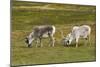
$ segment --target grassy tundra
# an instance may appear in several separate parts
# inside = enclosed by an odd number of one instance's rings
[[[96,42],[95,38],[96,34],[95,35],[96,29],[95,30],[96,17],[95,19],[96,15],[95,6],[88,6],[76,5],[72,5],[68,4],[68,5],[63,4],[59,4],[41,3],[24,2],[18,1],[13,1],[11,23],[12,28],[11,35],[11,65],[18,65],[35,64],[40,64],[57,63],[72,62],[89,61],[94,61],[96,60],[95,51]],[[46,39],[43,40],[43,43],[44,47],[40,48],[41,47],[36,48],[34,43],[32,44],[32,48],[28,48],[24,41],[24,39],[32,30],[33,26],[38,25],[47,25],[45,24],[55,25],[57,29],[62,30],[64,33],[64,35],[67,35],[71,30],[74,25],[79,25],[86,24],[90,25],[92,29],[91,36],[91,45],[87,44],[87,46],[84,46],[84,41],[82,38],[79,42],[79,47],[77,48],[75,48],[75,42],[73,42],[71,46],[65,47],[61,44],[60,39],[61,41],[61,36],[59,31],[56,31],[56,36],[55,34],[56,42],[55,47],[49,47],[48,44],[48,40]]]

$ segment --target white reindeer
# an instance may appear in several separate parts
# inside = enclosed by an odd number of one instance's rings
[[[84,25],[80,26],[74,26],[71,32],[72,33],[69,33],[65,38],[64,36],[63,41],[64,45],[70,45],[74,39],[76,42],[76,47],[78,47],[78,44],[79,38],[83,38],[87,40],[88,38],[90,44],[90,39],[91,27],[87,25]]]
[[[50,42],[49,46],[52,46],[50,45],[54,46],[55,41],[54,37],[55,31],[55,26],[51,25],[43,25],[39,26],[36,26],[34,27],[32,32],[26,37],[26,41],[25,41],[28,45],[28,47],[31,47],[32,41],[36,40],[36,48],[40,42],[41,48],[43,46],[41,41],[43,37],[44,38],[45,36],[45,38],[49,37],[50,38]]]

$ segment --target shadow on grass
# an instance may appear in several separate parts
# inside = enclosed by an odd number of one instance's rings
[[[64,47],[76,47],[76,43],[74,43],[70,45],[64,45]],[[80,43],[79,42],[78,47],[88,46],[83,44],[84,43]]]

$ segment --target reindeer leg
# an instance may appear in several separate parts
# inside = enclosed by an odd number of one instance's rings
[[[50,40],[49,41],[49,46],[51,46],[51,44],[54,48],[55,38],[53,36],[49,36]]]
[[[53,48],[55,43],[55,38],[53,37],[51,37],[52,44]]]
[[[53,36],[52,44],[53,48],[55,43],[55,38]]]
[[[38,47],[39,41],[40,40],[36,39],[36,47]]]
[[[78,46],[78,42],[79,38],[77,38],[76,41],[76,49]]]
[[[49,46],[50,48],[51,44],[52,39],[50,35],[51,34],[48,34],[49,38]]]
[[[78,47],[78,43],[76,43],[76,49]]]
[[[49,40],[49,48],[51,45],[51,37]]]
[[[90,40],[90,36],[88,36],[84,39],[86,40],[85,45],[86,47],[88,44],[88,42],[91,46]]]
[[[88,42],[88,37],[86,37],[84,41],[84,46],[87,46]]]
[[[40,46],[43,47],[42,40],[42,38],[40,38]]]
[[[49,48],[52,44],[52,38],[53,37],[49,36],[50,40],[49,38]]]

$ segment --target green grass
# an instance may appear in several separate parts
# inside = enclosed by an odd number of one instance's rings
[[[14,65],[19,65],[36,64],[40,64],[57,63],[71,62],[88,61],[94,61],[96,60],[95,51],[96,42],[95,37],[96,37],[95,30],[96,32],[95,26],[96,18],[95,6],[88,6],[76,5],[72,5],[68,4],[68,5],[63,4],[59,4],[41,3],[23,2],[17,1],[13,1],[12,13],[11,22],[12,20],[11,25],[12,30],[11,35],[11,65],[16,66]],[[68,46],[69,47],[65,47],[60,43],[61,37],[60,32],[56,31],[56,36],[55,34],[56,42],[55,47],[49,47],[48,44],[48,40],[46,39],[43,40],[43,45],[44,45],[41,49],[40,47],[36,48],[34,43],[32,44],[32,48],[28,48],[24,41],[25,41],[25,37],[32,31],[33,26],[38,25],[47,25],[45,24],[55,25],[57,29],[62,30],[63,30],[65,36],[66,35],[71,31],[71,30],[74,25],[79,25],[86,24],[90,25],[92,29],[91,38],[91,45],[84,46],[84,41],[82,38],[79,43],[79,47],[77,48],[75,48],[75,44],[73,41],[72,45]]]

